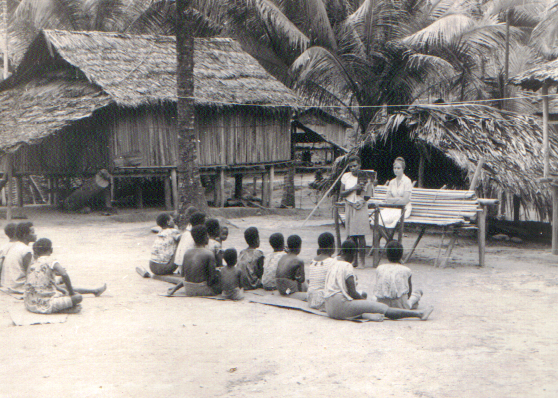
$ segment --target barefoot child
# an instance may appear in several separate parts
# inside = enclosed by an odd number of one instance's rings
[[[207,231],[204,225],[197,225],[192,228],[191,235],[195,243],[195,247],[189,250],[184,254],[183,263],[184,280],[168,290],[168,295],[172,295],[181,288],[184,287],[186,296],[190,297],[203,296],[214,296],[221,293],[220,287],[220,283],[216,274],[215,263],[215,258],[212,252],[206,249],[208,240]]]
[[[193,239],[191,233],[185,231],[182,236],[179,243],[176,249],[174,261],[177,266],[179,274],[183,277],[184,275],[182,266],[185,253],[190,249],[194,248],[195,244]],[[197,212],[192,214],[190,218],[190,222],[191,228],[205,224],[206,217],[205,213]]]
[[[365,299],[366,295],[357,291],[356,277],[352,262],[356,253],[357,247],[353,240],[349,239],[342,244],[340,253],[336,262],[332,264],[326,277],[325,288],[325,305],[326,311],[329,317],[335,319],[349,319],[357,317],[361,317],[367,319],[378,320],[378,314],[382,314],[389,319],[397,319],[413,317],[423,320],[427,320],[434,307],[430,307],[421,311],[413,310],[407,310],[396,308],[391,308],[385,304]]]
[[[158,225],[161,229],[158,233],[153,245],[149,265],[151,272],[156,275],[172,275],[178,266],[175,264],[174,257],[178,242],[181,236],[181,232],[177,229],[175,227],[172,216],[167,213],[162,213],[157,216],[156,221]]]
[[[52,243],[49,239],[43,238],[34,243],[33,249],[36,260],[29,266],[25,286],[25,291],[24,302],[27,310],[36,313],[49,314],[76,307],[82,300],[81,294],[85,294],[90,293],[99,296],[106,290],[106,284],[99,288],[95,289],[83,289],[73,288],[69,277],[65,269],[61,266],[59,262],[50,257],[53,251]],[[56,276],[60,276],[65,284],[66,291],[62,290],[56,283]]]
[[[4,231],[9,240],[8,242],[4,244],[0,250],[0,274],[1,276],[2,266],[6,255],[17,240],[16,236],[15,236],[17,224],[13,223],[9,223],[4,227]],[[0,287],[2,286],[0,279]]]
[[[336,260],[332,257],[335,252],[335,240],[334,235],[328,232],[323,232],[318,238],[318,246],[317,255],[308,266],[308,303],[310,308],[318,309],[325,312],[325,305],[324,292],[326,275],[330,267]]]
[[[374,292],[378,302],[384,303],[393,308],[410,309],[416,309],[422,294],[422,290],[417,290],[413,291],[411,282],[412,274],[411,270],[407,267],[400,264],[401,259],[403,255],[403,247],[397,240],[391,240],[386,246],[386,254],[390,263],[381,265],[377,268],[376,273],[377,277]]]
[[[221,277],[222,297],[226,299],[235,300],[239,300],[243,299],[243,296],[241,288],[241,273],[239,269],[235,267],[237,260],[237,252],[235,248],[230,248],[225,251],[223,256],[227,266],[221,269]]]
[[[292,235],[287,238],[287,246],[288,252],[280,259],[277,267],[276,276],[277,287],[281,295],[287,296],[301,300],[306,300],[307,294],[306,296],[307,287],[305,281],[304,262],[297,256],[300,254],[302,241],[299,235]]]
[[[275,290],[277,287],[276,280],[276,276],[277,266],[280,259],[282,257],[286,254],[284,246],[284,238],[283,234],[279,233],[275,233],[270,236],[269,242],[274,251],[269,255],[265,257],[264,265],[264,269],[262,279],[262,283],[265,290]]]
[[[241,272],[241,287],[245,290],[251,290],[263,287],[262,286],[261,278],[263,274],[264,253],[258,248],[260,244],[259,233],[258,229],[255,227],[250,227],[245,230],[245,240],[249,247],[241,251],[238,257],[238,267]]]

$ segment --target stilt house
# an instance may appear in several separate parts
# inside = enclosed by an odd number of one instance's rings
[[[114,179],[123,180],[138,177],[155,177],[164,180],[166,204],[176,203],[176,168],[178,160],[176,114],[176,59],[175,38],[162,36],[139,36],[111,33],[43,30],[31,45],[14,75],[0,83],[0,152],[11,154],[14,176],[41,175],[48,177],[54,186],[64,177],[93,175],[100,169],[108,169]],[[216,186],[216,203],[224,203],[223,182],[225,174],[240,176],[255,171],[269,178],[277,167],[283,167],[291,161],[290,119],[292,106],[298,103],[294,93],[268,73],[232,39],[222,38],[201,39],[195,38],[195,129],[198,142],[199,165],[203,174],[211,176]],[[266,186],[267,204],[270,199],[271,188]]]

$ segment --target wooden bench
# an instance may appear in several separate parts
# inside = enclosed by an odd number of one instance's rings
[[[477,235],[479,255],[479,265],[484,267],[485,259],[486,225],[486,216],[488,206],[499,204],[497,199],[481,199],[477,197],[474,191],[435,189],[413,188],[411,199],[412,210],[409,218],[403,219],[405,206],[386,204],[384,202],[388,186],[376,186],[374,196],[368,203],[373,239],[371,252],[375,268],[380,262],[380,209],[385,208],[397,208],[401,210],[401,217],[396,228],[389,233],[388,240],[392,239],[397,231],[399,240],[401,242],[405,224],[415,224],[419,226],[420,230],[416,240],[404,259],[403,263],[408,261],[414,252],[425,232],[430,227],[442,227],[443,231],[435,264],[444,267],[446,266],[460,231],[478,229]],[[340,221],[344,224],[344,212],[339,212],[340,208],[344,210],[344,203],[340,202],[335,205],[336,236],[340,240]],[[440,264],[438,264],[444,240],[446,234],[451,234],[450,240]]]

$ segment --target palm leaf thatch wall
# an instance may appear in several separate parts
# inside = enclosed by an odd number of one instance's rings
[[[157,135],[166,134],[176,140],[176,128],[173,120],[176,114],[176,50],[174,37],[160,36],[143,36],[96,32],[76,32],[45,30],[40,33],[26,53],[16,73],[0,84],[0,107],[3,121],[0,125],[0,152],[12,152],[25,145],[42,142],[53,150],[60,148],[50,136],[64,134],[68,131],[75,137],[95,136],[96,132],[83,130],[87,125],[94,130],[105,130],[108,136],[101,145],[110,144],[111,160],[130,149],[124,145],[115,145],[115,135],[123,142],[145,141],[141,146],[150,158],[144,166],[167,166],[172,162],[168,154],[152,153],[160,149],[168,152],[174,141],[157,144]],[[195,103],[201,144],[200,153],[207,157],[200,160],[206,164],[222,164],[231,161],[245,162],[254,161],[290,160],[290,139],[289,122],[292,106],[298,104],[298,99],[293,92],[270,75],[231,38],[195,39]],[[244,158],[215,154],[235,150],[239,147],[243,148]],[[231,145],[216,145],[217,135],[232,132],[220,141]],[[156,123],[145,123],[147,113],[155,115]],[[63,155],[51,151],[42,157],[56,158]],[[256,150],[247,144],[259,145],[257,156],[250,157]],[[30,158],[35,155],[36,149],[20,156]],[[82,123],[83,119],[92,119],[92,123]],[[80,157],[81,153],[77,150],[72,156]]]
[[[543,175],[542,148],[542,124],[535,118],[494,109],[490,107],[477,105],[443,106],[411,106],[395,114],[389,115],[385,123],[371,130],[362,144],[377,144],[404,133],[416,147],[422,146],[440,151],[471,178],[481,157],[485,159],[481,181],[484,189],[502,191],[520,196],[525,204],[532,202],[542,216],[547,214],[551,199],[544,188],[535,181]],[[558,141],[552,137],[552,147],[557,148]],[[553,158],[557,155],[556,149],[552,149]]]

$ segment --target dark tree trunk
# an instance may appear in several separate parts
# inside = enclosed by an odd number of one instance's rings
[[[190,13],[191,0],[177,0],[176,5],[177,14],[176,23],[177,79],[177,90],[178,98],[177,105],[178,159],[177,171],[178,177],[179,207],[182,210],[192,205],[203,211],[207,211],[207,204],[200,178],[197,156],[196,136],[194,126],[194,42],[192,20]]]

